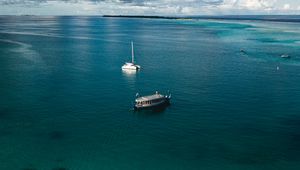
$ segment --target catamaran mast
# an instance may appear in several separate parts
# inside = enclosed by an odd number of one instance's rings
[[[134,52],[133,45],[133,41],[131,41],[132,51],[132,62],[134,65]]]

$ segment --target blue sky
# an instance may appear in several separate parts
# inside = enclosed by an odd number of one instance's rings
[[[23,14],[42,15],[95,15],[112,14],[135,15],[216,15],[259,14],[300,14],[300,0],[0,0],[0,15],[19,15]]]

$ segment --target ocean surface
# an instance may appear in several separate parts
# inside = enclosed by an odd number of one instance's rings
[[[0,16],[0,170],[142,170],[197,170],[201,169],[210,170],[300,170],[300,22],[280,22],[245,20],[223,20],[201,19],[184,20],[84,17]],[[171,106],[157,111],[132,112],[135,94],[147,95],[159,91],[164,94],[170,89],[172,95]],[[125,61],[129,61],[131,54],[130,41],[134,41],[136,61],[143,68],[136,73],[122,72],[121,67]],[[290,55],[290,59],[281,58],[282,53]]]

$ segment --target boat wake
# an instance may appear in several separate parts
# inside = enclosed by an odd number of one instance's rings
[[[37,62],[41,62],[41,60],[40,55],[36,51],[32,49],[32,45],[25,43],[17,41],[15,41],[7,39],[0,39],[0,42],[2,42],[10,44],[17,45],[16,47],[9,50],[10,52],[17,53],[21,54],[22,55],[18,55],[28,60],[36,63]]]

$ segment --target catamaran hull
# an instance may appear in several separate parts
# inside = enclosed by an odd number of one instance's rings
[[[122,66],[122,70],[139,70],[140,68],[140,66],[136,65],[132,65],[134,66]]]
[[[122,67],[122,70],[138,70],[140,68],[134,67]]]

